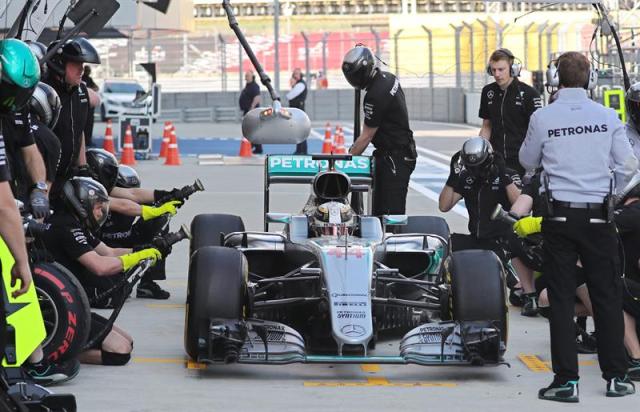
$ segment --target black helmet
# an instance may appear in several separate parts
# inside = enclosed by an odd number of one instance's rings
[[[632,123],[636,130],[640,133],[640,81],[630,86],[626,93],[625,100],[626,104],[626,108]]]
[[[127,165],[120,165],[118,168],[118,174],[116,182],[116,187],[127,188],[140,188],[141,184],[139,176],[135,169]]]
[[[51,68],[55,70],[58,74],[63,75],[65,70],[65,66],[67,62],[75,62],[97,64],[101,63],[99,55],[97,51],[91,43],[85,37],[76,37],[69,40],[60,48],[57,51],[50,60]],[[51,50],[59,41],[54,41],[49,45],[48,50]]]
[[[59,96],[54,88],[43,82],[39,82],[30,100],[30,112],[49,128],[53,129],[57,123],[61,109],[61,102]]]
[[[376,68],[376,63],[374,54],[369,48],[362,46],[357,46],[348,51],[343,60],[342,67],[342,71],[348,83],[357,89],[366,89],[369,85],[375,74]]]
[[[43,61],[47,51],[47,46],[43,43],[36,41],[26,40],[25,42],[31,50],[37,59],[39,63],[41,72],[41,79],[45,79],[47,76],[47,65]]]
[[[88,228],[93,231],[99,229],[106,220],[109,212],[109,198],[106,189],[98,182],[90,178],[84,177],[75,177],[65,182],[63,189],[63,199],[68,209]],[[93,210],[98,203],[101,207],[101,214],[98,218],[94,215]]]
[[[474,137],[469,139],[464,143],[461,151],[460,158],[466,170],[473,176],[482,177],[487,175],[490,170],[493,163],[493,150],[489,142],[485,139],[481,137]]]
[[[95,148],[89,148],[86,152],[86,157],[87,163],[93,175],[106,189],[108,194],[115,187],[118,174],[118,161],[113,154],[103,149]]]

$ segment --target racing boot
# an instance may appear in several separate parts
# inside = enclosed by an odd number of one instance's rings
[[[164,300],[169,299],[170,295],[168,291],[162,289],[156,282],[150,280],[142,282],[137,286],[136,297],[139,298],[147,298],[151,299]]]
[[[524,304],[521,309],[521,315],[529,317],[537,317],[539,311],[536,294],[535,292],[533,293],[523,294],[522,297]]]
[[[640,359],[631,359],[629,362],[629,366],[627,372],[627,376],[633,381],[640,381]]]
[[[522,295],[523,295],[523,290],[520,288],[511,288],[509,294],[509,301],[512,306],[519,307],[523,307],[524,303]]]
[[[46,359],[44,359],[38,363],[32,364],[27,362],[24,366],[28,375],[32,378],[35,383],[44,386],[48,386],[57,384],[71,380],[78,374],[80,367],[80,362],[76,359],[58,363],[54,363]]]
[[[635,393],[635,386],[627,374],[621,378],[616,377],[609,380],[607,380],[606,395],[608,397],[620,397],[628,395],[631,395]]]
[[[550,386],[540,389],[538,394],[538,398],[544,400],[549,400],[561,402],[574,403],[579,402],[579,395],[578,380],[572,381],[561,382],[556,379],[554,379]]]
[[[597,343],[596,339],[595,332],[590,334],[585,332],[580,335],[576,340],[577,346],[577,352],[581,354],[593,354],[597,353]]]

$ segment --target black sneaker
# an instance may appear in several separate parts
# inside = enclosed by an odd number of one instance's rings
[[[560,402],[575,403],[579,402],[579,396],[578,381],[568,381],[565,383],[561,383],[554,380],[550,386],[539,390],[538,397],[539,399],[556,401]]]
[[[626,375],[622,378],[617,377],[607,381],[606,392],[606,397],[620,397],[628,395],[631,395],[635,393],[635,386],[628,376]]]
[[[581,354],[593,354],[597,353],[597,343],[595,333],[585,334],[580,335],[576,340],[577,348],[577,352]]]
[[[521,309],[521,315],[529,317],[537,317],[539,310],[537,302],[537,298],[535,293],[523,294],[522,297],[524,304]]]
[[[640,359],[631,359],[629,363],[629,367],[627,371],[627,376],[633,381],[640,381]]]
[[[28,375],[33,379],[35,383],[44,386],[54,385],[71,380],[78,374],[80,367],[80,362],[76,359],[58,363],[54,363],[45,359],[38,363],[32,364],[27,362],[24,366]]]
[[[509,301],[512,306],[518,307],[522,307],[524,305],[523,296],[522,298],[523,290],[520,288],[512,288],[514,289],[510,289],[509,297]]]
[[[162,289],[156,282],[152,281],[146,281],[138,285],[137,289],[136,298],[147,298],[151,299],[164,300],[169,299],[170,295],[168,291]]]

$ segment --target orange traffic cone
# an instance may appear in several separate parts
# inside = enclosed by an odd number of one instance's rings
[[[113,154],[115,154],[115,150],[113,138],[112,127],[112,121],[108,118],[103,145],[103,149]]]
[[[336,138],[336,142],[335,153],[338,154],[347,154],[346,149],[344,145],[344,134],[342,129],[340,126],[339,130],[338,135]]]
[[[242,140],[240,148],[239,155],[241,157],[252,157],[252,151],[251,144],[247,139],[243,137]]]
[[[166,158],[168,150],[168,146],[170,142],[170,135],[173,128],[173,126],[171,122],[166,120],[163,132],[162,142],[159,157],[164,158]]]
[[[126,131],[124,139],[122,154],[121,161],[120,159],[120,164],[132,166],[136,164],[135,156],[133,146],[133,140],[132,133],[130,125],[128,125]]]
[[[322,153],[325,154],[331,154],[333,148],[331,136],[331,129],[330,124],[328,121],[326,125],[324,140],[323,142]]]
[[[176,134],[174,128],[172,128],[170,136],[170,140],[168,145],[166,161],[165,161],[164,165],[177,166],[181,165],[181,163],[178,146]]]

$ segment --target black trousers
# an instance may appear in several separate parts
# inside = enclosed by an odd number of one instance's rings
[[[93,138],[94,120],[95,108],[89,106],[87,120],[85,126],[84,132],[85,142],[86,147],[91,147],[93,143],[92,138]]]
[[[416,165],[416,160],[402,155],[375,155],[375,185],[373,195],[373,207],[372,215],[379,216],[386,214],[404,214],[406,209],[406,199],[410,177]]]
[[[304,142],[300,143],[299,142],[296,146],[295,154],[304,154],[306,155],[308,151],[307,146],[307,141],[305,140]]]
[[[562,209],[554,211],[556,217],[561,216],[566,218],[566,222],[553,221],[545,218],[542,223],[544,262],[543,271],[548,278],[548,291],[550,303],[550,319],[551,347],[553,370],[558,380],[578,380],[578,364],[574,323],[573,325],[576,283],[576,260],[580,259],[593,306],[598,349],[598,357],[603,378],[608,379],[625,376],[627,366],[625,348],[623,343],[624,331],[624,324],[622,312],[622,286],[615,228],[612,224],[590,222],[590,219],[602,219],[602,213],[585,209]]]

